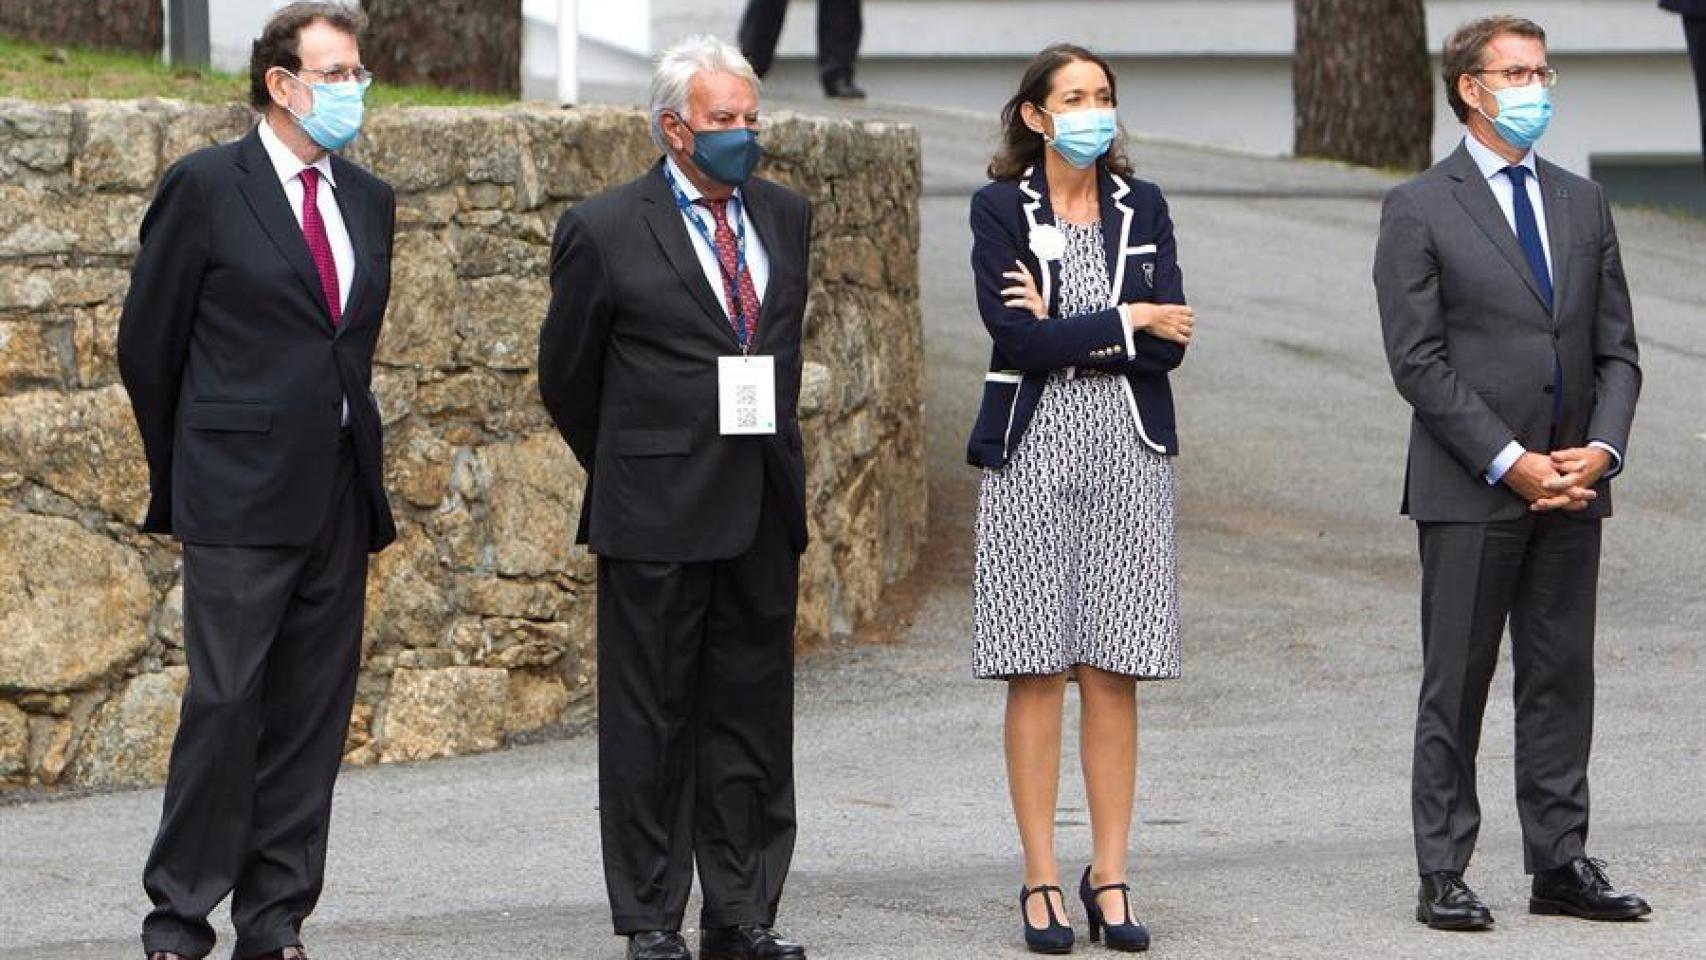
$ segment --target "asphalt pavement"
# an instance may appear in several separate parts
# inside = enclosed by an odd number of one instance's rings
[[[1388,380],[1369,278],[1380,194],[1395,178],[1329,164],[1267,159],[1144,140],[1132,151],[1139,171],[1169,194],[1199,339],[1176,377],[1184,452],[1179,462],[1185,679],[1143,688],[1140,781],[1133,863],[1136,906],[1163,957],[1698,958],[1706,955],[1706,662],[1706,523],[1698,506],[1706,461],[1706,222],[1618,209],[1647,382],[1603,550],[1591,854],[1607,859],[1613,879],[1654,902],[1649,922],[1609,925],[1529,916],[1513,796],[1508,655],[1496,680],[1481,757],[1484,830],[1469,877],[1499,918],[1487,934],[1441,934],[1416,924],[1407,778],[1419,656],[1414,528],[1397,514],[1408,415]],[[779,926],[822,960],[924,960],[1022,956],[1016,896],[1021,877],[1001,758],[1002,687],[969,678],[971,522],[977,475],[961,458],[988,351],[969,293],[967,197],[981,182],[994,125],[990,119],[899,107],[827,107],[918,123],[925,139],[922,261],[932,508],[927,568],[900,589],[874,636],[812,651],[800,667],[797,740],[800,840]],[[304,933],[315,958],[615,959],[599,868],[594,741],[585,735],[476,757],[348,771],[340,780],[326,894]],[[135,956],[144,899],[138,877],[162,799],[158,789],[0,806],[0,954],[44,960]],[[1089,853],[1088,821],[1075,765],[1066,764],[1059,823],[1063,875],[1074,879]]]

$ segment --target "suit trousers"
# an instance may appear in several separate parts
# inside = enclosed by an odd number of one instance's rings
[[[334,780],[342,757],[360,663],[370,514],[357,478],[354,448],[347,438],[340,446],[333,502],[313,543],[300,547],[183,545],[185,647],[190,671],[171,757],[160,827],[145,868],[144,886],[154,905],[143,926],[143,949],[200,958],[212,951],[216,939],[207,915],[230,894],[238,959],[298,944],[301,924],[313,910],[322,886]]]
[[[616,934],[680,929],[696,862],[702,894],[701,928],[773,923],[791,858],[795,832],[792,744],[794,635],[799,563],[780,513],[766,498],[754,541],[745,553],[730,559],[697,563],[642,562],[601,556],[598,566],[598,665],[600,812],[605,878]]]
[[[1510,625],[1514,676],[1516,797],[1523,838],[1525,869],[1531,873],[1556,867],[1584,854],[1589,822],[1588,765],[1593,727],[1595,607],[1602,522],[1577,519],[1555,512],[1490,523],[1418,523],[1422,576],[1423,673],[1415,735],[1412,792],[1415,842],[1420,873],[1465,870],[1473,852],[1481,819],[1476,787],[1476,761],[1485,706],[1507,618]]]
[[[852,78],[862,36],[862,19],[861,0],[817,0],[817,61],[821,78],[826,84],[832,80]],[[760,76],[767,74],[773,63],[775,49],[783,26],[788,0],[749,0],[738,26],[739,47]]]

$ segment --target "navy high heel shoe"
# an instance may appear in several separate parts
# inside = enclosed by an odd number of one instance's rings
[[[1129,897],[1130,888],[1128,884],[1121,883],[1092,887],[1090,881],[1091,868],[1087,865],[1081,880],[1079,891],[1088,918],[1091,942],[1101,941],[1105,932],[1105,943],[1109,949],[1126,952],[1140,952],[1149,949],[1150,937],[1147,928],[1133,917]],[[1098,903],[1097,895],[1109,890],[1119,890],[1125,902],[1125,921],[1119,924],[1107,923],[1103,912]]]
[[[1052,899],[1047,895],[1051,892],[1065,896],[1059,887],[1050,885],[1041,885],[1033,888],[1021,887],[1020,904],[1025,943],[1030,952],[1049,954],[1066,954],[1071,952],[1074,942],[1074,933],[1071,927],[1062,923],[1056,914]],[[1048,918],[1048,927],[1041,928],[1031,927],[1025,905],[1031,896],[1042,893]]]

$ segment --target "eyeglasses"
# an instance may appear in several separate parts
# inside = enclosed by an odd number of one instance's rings
[[[1478,75],[1492,74],[1504,77],[1507,86],[1525,86],[1536,82],[1547,88],[1555,86],[1559,77],[1558,70],[1547,66],[1533,68],[1520,66],[1515,66],[1503,69],[1484,69],[1473,71]]]
[[[323,78],[329,82],[356,82],[365,86],[373,81],[373,73],[365,67],[355,66],[353,67],[336,67],[328,69],[311,69],[305,68],[298,70],[299,74],[311,74]]]

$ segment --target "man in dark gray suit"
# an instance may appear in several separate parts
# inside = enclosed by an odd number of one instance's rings
[[[1537,158],[1532,148],[1551,116],[1549,89],[1556,81],[1540,26],[1515,17],[1491,17],[1464,24],[1446,43],[1442,61],[1448,101],[1468,131],[1462,146],[1427,172],[1391,191],[1384,204],[1374,274],[1384,336],[1396,388],[1414,410],[1403,509],[1418,524],[1422,572],[1423,675],[1415,737],[1412,804],[1421,883],[1416,918],[1440,930],[1490,926],[1492,914],[1463,880],[1481,822],[1474,775],[1482,718],[1507,616],[1511,626],[1516,716],[1515,766],[1526,870],[1533,875],[1530,911],[1600,920],[1631,919],[1651,912],[1644,899],[1613,890],[1601,864],[1585,856],[1589,806],[1587,772],[1593,720],[1593,652],[1600,521],[1611,514],[1609,478],[1621,470],[1641,381],[1629,296],[1610,210],[1598,185]]]

